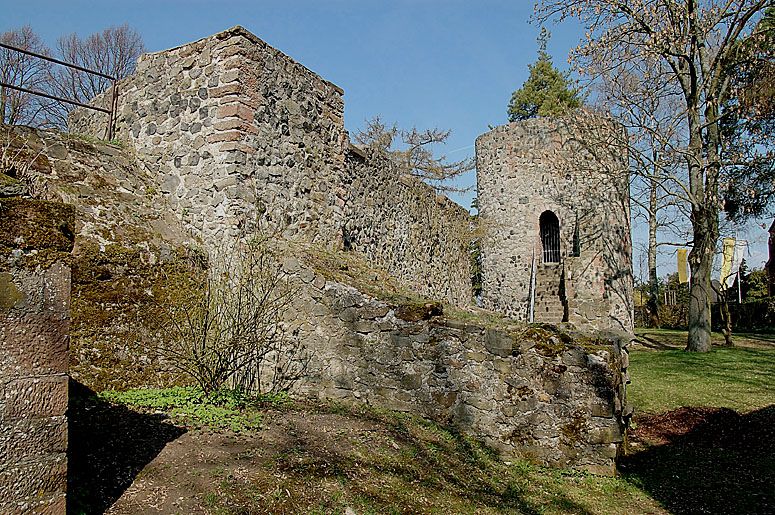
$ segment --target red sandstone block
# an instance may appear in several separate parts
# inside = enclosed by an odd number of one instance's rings
[[[239,141],[243,136],[243,132],[236,130],[232,130],[228,131],[220,132],[207,136],[206,141],[209,143],[221,142],[230,141]]]
[[[35,509],[34,512],[37,515],[66,515],[66,495],[63,493],[53,498],[51,501]]]
[[[15,376],[26,376],[68,372],[69,320],[61,315],[30,314],[22,315],[0,314],[0,377],[9,378]]]
[[[225,130],[236,129],[240,129],[244,128],[247,124],[243,120],[237,119],[232,118],[218,121],[214,123],[215,129],[220,131]]]
[[[24,461],[28,461],[36,455],[58,453],[65,453],[67,449],[68,438],[66,417],[62,416],[54,418],[22,419],[0,423],[0,456],[4,457],[3,462],[8,463]]]
[[[13,464],[0,472],[0,507],[17,505],[21,503],[36,504],[41,498],[52,497],[58,493],[66,493],[67,479],[67,460],[65,454],[54,454],[20,464]]]
[[[217,114],[217,118],[224,118],[235,117],[249,122],[253,120],[254,112],[246,106],[238,103],[232,103],[219,106]]]
[[[208,92],[211,99],[212,98],[218,98],[233,95],[237,95],[241,93],[241,87],[239,83],[230,84],[218,87],[210,88]]]
[[[3,420],[9,420],[23,418],[37,418],[61,416],[65,414],[68,406],[68,379],[66,375],[60,375],[41,378],[28,378],[11,381],[5,386],[3,393],[5,404],[3,412]]]
[[[60,261],[43,270],[32,268],[19,267],[6,271],[0,272],[0,313],[7,313],[12,311],[14,315],[49,313],[69,313],[70,269]]]

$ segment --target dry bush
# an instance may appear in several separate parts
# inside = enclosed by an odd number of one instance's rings
[[[207,393],[226,387],[248,390],[258,393],[273,393],[290,390],[305,372],[310,359],[306,349],[294,334],[287,332],[284,316],[297,291],[289,273],[284,270],[265,237],[222,247],[209,255],[209,271],[191,290],[187,296],[165,306],[157,305],[154,324],[161,341],[158,348],[161,360],[192,378]]]
[[[33,178],[30,171],[43,154],[43,148],[34,149],[30,142],[31,136],[30,132],[19,131],[8,125],[0,125],[0,173],[18,180],[18,195],[23,195],[31,191]]]

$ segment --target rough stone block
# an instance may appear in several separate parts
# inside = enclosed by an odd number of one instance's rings
[[[67,463],[65,454],[53,454],[36,460],[13,464],[0,471],[0,506],[15,506],[35,503],[41,499],[53,497],[66,491],[67,477]]]
[[[230,104],[225,104],[218,107],[217,116],[219,118],[226,118],[235,117],[248,122],[253,120],[254,111],[245,105],[238,103],[234,103]]]
[[[597,428],[590,432],[589,441],[593,444],[602,444],[621,443],[623,440],[623,434],[621,429],[618,424],[614,422],[609,426],[601,428]]]
[[[505,332],[493,329],[488,329],[485,334],[485,346],[489,351],[498,356],[505,357],[510,356],[512,352],[513,342],[513,338]]]
[[[75,211],[73,206],[55,202],[17,198],[0,198],[0,246],[13,249],[15,248],[70,252],[73,248],[75,229]]]
[[[233,130],[218,132],[214,134],[208,135],[206,138],[207,143],[225,142],[232,141],[237,141],[241,140],[244,136],[243,131]]]
[[[209,94],[210,98],[217,98],[229,96],[234,96],[239,94],[242,92],[242,88],[239,83],[235,83],[209,89]]]
[[[0,368],[0,377],[8,377],[22,375],[44,375],[66,371],[68,363],[69,320],[59,315],[24,315],[20,316],[0,314]]]
[[[62,416],[66,413],[68,402],[68,379],[66,375],[44,377],[17,379],[6,384],[3,394],[5,405],[3,415],[4,420],[23,418],[53,417]]]
[[[5,457],[3,463],[11,463],[17,461],[29,460],[33,457],[53,453],[65,453],[67,449],[68,438],[67,427],[67,419],[63,416],[58,417],[29,419],[19,419],[11,421],[3,421],[0,425],[0,455]]]

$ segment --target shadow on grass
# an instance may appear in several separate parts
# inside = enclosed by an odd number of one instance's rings
[[[164,416],[137,413],[122,406],[111,404],[98,398],[94,392],[82,384],[71,380],[70,387],[68,473],[68,514],[102,513],[110,507],[132,483],[137,475],[168,443],[183,434],[186,430],[163,422]]]
[[[426,495],[442,499],[458,495],[461,503],[503,511],[534,515],[545,512],[546,506],[581,515],[591,515],[587,509],[547,482],[542,498],[538,501],[532,494],[536,473],[532,467],[516,470],[503,467],[496,452],[481,442],[466,437],[450,427],[426,420],[385,411],[363,408],[338,406],[334,411],[344,417],[353,417],[357,420],[368,420],[382,427],[397,447],[384,446],[387,452],[378,450],[379,444],[368,452],[357,457],[349,452],[321,451],[317,444],[306,435],[289,438],[285,445],[286,454],[292,459],[278,459],[278,468],[285,474],[305,480],[315,477],[318,481],[326,477],[359,478],[347,483],[351,493],[370,509],[410,513],[424,510],[418,499]]]
[[[636,342],[648,348],[656,350],[669,350],[674,348],[674,346],[667,345],[664,343],[654,338],[650,337],[644,332],[636,335]]]
[[[775,505],[775,404],[743,415],[726,408],[682,408],[663,414],[644,417],[633,435],[634,439],[657,444],[621,460],[620,469],[631,481],[647,492],[672,513],[736,513],[757,514],[772,513]]]

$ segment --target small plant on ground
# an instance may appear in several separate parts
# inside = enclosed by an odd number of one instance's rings
[[[105,400],[134,407],[167,412],[174,421],[186,425],[219,429],[229,429],[233,431],[246,431],[260,429],[261,415],[257,412],[257,408],[289,406],[291,402],[287,394],[253,394],[237,389],[222,389],[207,393],[197,387],[174,387],[163,389],[132,389],[125,391],[105,391],[98,395]]]

